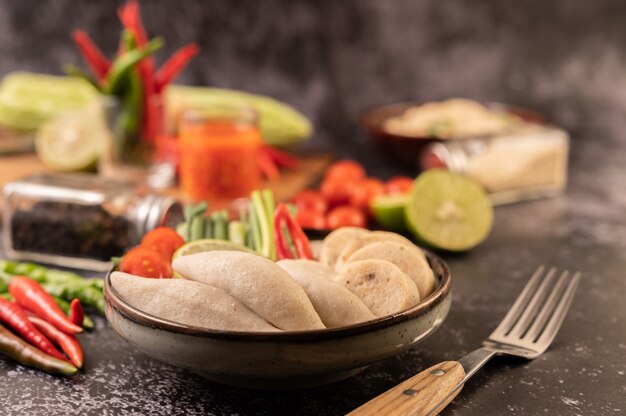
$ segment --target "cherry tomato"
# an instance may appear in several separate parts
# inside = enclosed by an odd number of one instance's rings
[[[151,249],[161,254],[164,259],[171,260],[173,253],[181,246],[185,244],[184,240],[174,229],[167,227],[157,227],[149,232],[142,238],[140,246]]]
[[[327,211],[328,205],[325,197],[320,191],[310,190],[307,189],[300,192],[291,200],[297,206],[299,211],[311,211],[323,214]]]
[[[384,194],[384,185],[380,180],[373,178],[367,178],[355,184],[350,195],[349,201],[352,206],[364,209],[369,209],[369,202],[375,197]]]
[[[301,227],[306,229],[310,229],[321,230],[326,229],[326,220],[323,212],[322,213],[310,210],[301,210],[299,209],[296,216],[296,220]]]
[[[362,165],[355,161],[351,160],[342,160],[337,162],[336,162],[329,167],[326,173],[326,179],[345,180],[358,180],[363,179],[366,175],[365,170]]]
[[[173,272],[169,261],[164,258],[158,252],[148,248],[138,246],[127,252],[122,259],[119,268],[120,271],[143,277],[154,278],[168,278],[172,277]]]
[[[415,179],[405,176],[396,176],[389,179],[385,185],[385,192],[387,195],[402,194],[408,193],[410,190]]]
[[[361,209],[350,206],[341,206],[331,210],[327,216],[327,225],[329,229],[334,229],[345,226],[352,226],[365,228],[366,224],[366,215]]]
[[[322,194],[326,199],[328,206],[332,207],[348,203],[351,192],[355,182],[351,180],[340,180],[329,178],[324,180],[320,189]]]

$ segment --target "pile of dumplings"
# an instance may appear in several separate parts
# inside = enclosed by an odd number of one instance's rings
[[[149,279],[115,271],[111,276],[112,286],[123,300],[138,309],[159,317],[180,323],[215,330],[257,332],[296,331],[341,327],[367,321],[399,312],[413,306],[433,292],[437,282],[423,252],[409,240],[395,233],[345,227],[334,231],[325,238],[319,250],[318,260],[282,260],[275,262],[254,254],[235,251],[211,251],[180,257],[173,261],[173,268],[183,279]]]

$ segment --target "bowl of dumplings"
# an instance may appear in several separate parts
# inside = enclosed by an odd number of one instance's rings
[[[315,245],[315,260],[291,259],[274,262],[251,252],[218,250],[192,254],[174,259],[172,266],[181,279],[149,279],[111,270],[105,278],[106,315],[114,330],[145,353],[165,362],[191,370],[220,383],[250,388],[274,389],[301,388],[330,383],[352,376],[371,364],[412,348],[440,327],[448,313],[451,301],[451,277],[448,267],[438,256],[422,250],[405,237],[394,233],[346,227],[335,230]]]

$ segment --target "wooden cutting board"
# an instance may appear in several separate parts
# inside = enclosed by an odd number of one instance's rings
[[[328,153],[323,153],[315,154],[311,153],[306,155],[299,155],[300,165],[299,170],[293,171],[282,170],[280,179],[265,184],[265,187],[272,189],[278,201],[287,201],[299,191],[311,185],[320,179],[328,165],[329,165],[333,157]],[[7,183],[25,176],[39,173],[52,172],[42,164],[36,155],[32,154],[19,154],[15,155],[0,156],[0,189]],[[184,200],[185,198],[177,188],[165,190],[165,193],[174,195]],[[0,208],[2,205],[2,196],[0,193]]]

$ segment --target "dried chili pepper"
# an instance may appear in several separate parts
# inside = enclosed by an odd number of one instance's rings
[[[9,284],[9,291],[18,303],[26,309],[36,314],[52,324],[60,330],[69,334],[77,334],[83,332],[83,328],[71,322],[54,300],[37,282],[29,278],[22,276],[15,276]]]
[[[110,62],[91,39],[87,33],[81,30],[75,30],[72,35],[74,40],[80,51],[86,63],[92,70],[97,77],[100,83],[104,83],[111,67],[111,63]]]
[[[25,311],[17,304],[0,297],[0,320],[11,327],[27,341],[43,352],[58,359],[64,360],[65,358],[39,330],[29,321]]]
[[[278,168],[274,162],[266,153],[262,152],[258,152],[257,157],[257,161],[260,172],[269,180],[272,181],[280,178],[281,174]]]
[[[192,43],[181,48],[177,51],[160,67],[155,76],[155,82],[156,92],[159,93],[170,83],[171,83],[184,67],[188,64],[191,59],[199,53],[199,45]]]
[[[287,168],[288,169],[294,170],[298,168],[300,164],[300,162],[298,158],[288,153],[275,148],[269,145],[263,145],[261,148],[261,152],[265,154],[273,161],[275,165]]]
[[[52,374],[58,374],[68,376],[76,374],[78,370],[75,366],[66,361],[58,359],[49,355],[45,354],[36,348],[28,344],[5,328],[4,326],[0,325],[0,354],[4,355],[15,360],[24,365],[45,371]]]
[[[292,240],[295,247],[298,258],[305,259],[313,259],[312,251],[309,240],[302,228],[292,215],[288,211],[285,207],[285,211],[287,211],[286,220],[287,226]]]
[[[294,257],[289,244],[286,234],[288,232],[287,225],[287,217],[289,214],[285,204],[279,203],[276,207],[274,215],[274,234],[277,258],[280,260],[285,259],[293,259]]]
[[[80,344],[76,338],[63,332],[44,320],[34,315],[28,316],[29,321],[35,325],[45,336],[61,348],[65,354],[69,357],[73,365],[78,368],[82,368],[84,361],[84,354]]]

